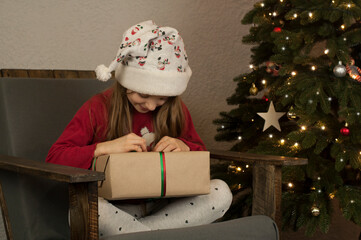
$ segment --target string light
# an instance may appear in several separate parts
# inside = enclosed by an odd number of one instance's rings
[[[340,158],[340,162],[343,162],[344,161],[343,158]]]
[[[260,6],[263,7],[266,5],[263,3],[261,3]]]
[[[350,200],[350,202],[352,205],[355,201],[354,200]]]
[[[351,8],[351,4],[349,2],[347,5],[348,8]]]
[[[319,188],[318,193],[321,193],[323,191],[320,189]]]
[[[302,125],[304,126],[301,126],[301,130],[304,131],[307,129],[306,126]]]
[[[281,48],[283,52],[284,50],[285,52],[286,48],[284,46]]]
[[[251,63],[249,66],[250,69],[253,69],[254,67]]]
[[[288,186],[289,188],[293,188],[294,186],[294,184],[290,182],[289,181]]]
[[[295,20],[298,16],[297,13],[294,13],[293,16]]]
[[[319,95],[321,93],[318,91],[317,90],[316,95]]]
[[[264,79],[260,82],[264,85],[266,85],[267,81]]]
[[[285,98],[288,98],[290,96],[287,94],[286,93]]]
[[[275,18],[277,16],[277,12],[273,12],[272,14]]]
[[[238,140],[242,140],[242,136],[238,136]]]
[[[269,134],[269,138],[273,138],[273,134]]]
[[[249,168],[249,165],[247,163],[246,168]]]
[[[318,177],[317,180],[321,180],[321,177]]]
[[[298,74],[294,71],[292,71],[291,74],[292,76],[296,76]]]
[[[284,145],[285,144],[285,140],[283,139],[281,139],[280,142],[281,145]],[[361,152],[360,153],[361,155]]]
[[[335,195],[332,193],[330,193],[329,196],[330,199],[334,199]]]
[[[323,124],[321,127],[321,130],[325,130],[326,128]]]
[[[313,65],[311,68],[312,71],[315,71],[316,70],[316,66]]]
[[[285,39],[288,40],[289,40],[289,37],[287,35]]]
[[[296,142],[293,146],[297,148],[297,147],[300,145]]]
[[[345,25],[343,24],[339,27],[343,30],[345,29]]]
[[[326,55],[329,53],[329,49],[325,49],[324,51],[324,55],[325,53]]]
[[[311,19],[313,17],[313,13],[312,12],[308,12],[310,13],[308,14]]]

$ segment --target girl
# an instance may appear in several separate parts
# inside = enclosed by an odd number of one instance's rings
[[[206,150],[204,144],[196,132],[188,110],[179,97],[185,90],[192,73],[190,69],[182,38],[174,28],[157,26],[151,21],[146,21],[133,26],[124,33],[121,44],[116,57],[108,68],[102,64],[96,68],[97,79],[104,81],[111,79],[111,72],[115,70],[115,83],[112,87],[88,100],[77,112],[60,137],[50,149],[46,161],[53,163],[89,169],[93,158],[103,155],[133,151],[141,152],[150,151],[164,152],[179,151],[201,151]],[[149,201],[139,200],[131,201],[109,201],[99,197],[99,231],[101,236],[109,236],[121,233],[190,226],[210,223],[223,216],[230,206],[232,199],[232,195],[227,185],[222,180],[211,180],[211,193],[207,195],[184,198],[164,199]]]

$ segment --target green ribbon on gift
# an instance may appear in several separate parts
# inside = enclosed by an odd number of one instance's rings
[[[159,197],[164,197],[166,194],[166,171],[165,156],[164,152],[160,152],[160,158],[161,174],[161,196]]]

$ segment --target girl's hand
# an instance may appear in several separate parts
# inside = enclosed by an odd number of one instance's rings
[[[115,153],[121,153],[133,151],[140,152],[146,152],[147,150],[146,144],[146,140],[133,133],[124,136],[116,139],[100,143],[97,144],[94,154],[94,157],[97,157],[101,155],[105,155]]]
[[[190,148],[182,141],[178,139],[166,136],[159,141],[153,149],[153,151],[158,152],[173,152],[186,151],[190,151]]]

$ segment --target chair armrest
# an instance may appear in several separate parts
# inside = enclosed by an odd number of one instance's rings
[[[0,169],[13,172],[37,177],[41,177],[55,181],[68,183],[69,201],[69,218],[71,239],[95,240],[99,238],[98,231],[98,181],[105,180],[105,175],[103,172],[99,172],[78,168],[36,161],[10,156],[0,155]],[[3,212],[7,212],[4,196],[0,196],[0,201]],[[10,221],[8,217],[5,219],[6,225],[10,227],[7,230],[7,234],[11,234]]]
[[[307,158],[287,157],[283,156],[267,155],[258,154],[241,152],[230,151],[216,150],[210,150],[210,157],[216,159],[241,162],[251,163],[249,164],[256,163],[260,163],[268,165],[282,166],[299,165],[305,165],[309,162]]]
[[[0,155],[0,169],[30,175],[42,177],[61,182],[74,183],[79,183],[100,181],[105,179],[105,176],[103,172],[99,172],[78,168],[60,165],[55,164],[51,164],[44,162],[35,161],[11,156]]]
[[[210,150],[210,157],[214,159],[239,162],[245,162],[251,164],[253,167],[253,174],[252,193],[253,197],[252,204],[252,215],[265,215],[270,217],[276,222],[278,226],[281,226],[281,209],[282,187],[282,166],[288,166],[305,165],[308,163],[308,159],[304,158],[290,157],[267,155],[248,153],[236,152],[232,151]]]

